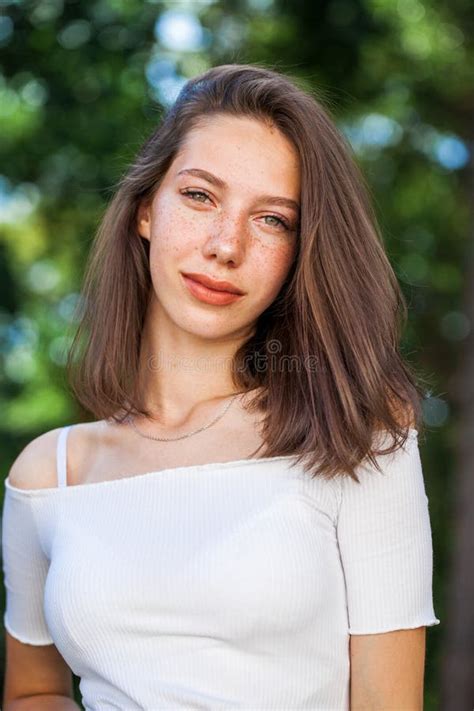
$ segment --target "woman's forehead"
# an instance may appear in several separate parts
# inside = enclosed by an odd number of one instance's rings
[[[218,189],[247,189],[251,192],[266,193],[298,202],[300,187],[300,161],[296,150],[283,134],[275,135],[275,129],[271,130],[262,122],[230,117],[229,121],[196,129],[190,134],[169,169],[169,178],[174,180],[193,175],[207,181]],[[232,124],[235,130],[229,131]]]

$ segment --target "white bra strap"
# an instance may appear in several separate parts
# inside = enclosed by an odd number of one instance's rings
[[[67,486],[67,436],[71,426],[71,425],[62,428],[60,431],[57,442],[57,473],[58,487],[63,487]]]

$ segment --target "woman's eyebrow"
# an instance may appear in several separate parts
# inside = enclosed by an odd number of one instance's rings
[[[178,172],[177,175],[192,175],[203,179],[221,189],[224,189],[228,187],[227,183],[222,179],[205,170],[197,168],[191,168],[189,169],[184,169]],[[299,213],[300,207],[297,202],[289,198],[274,196],[265,195],[258,197],[261,201],[289,208]]]

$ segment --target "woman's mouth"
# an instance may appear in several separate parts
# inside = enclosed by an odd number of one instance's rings
[[[183,281],[188,289],[194,297],[203,302],[214,305],[227,305],[242,298],[243,294],[237,294],[226,291],[220,291],[209,288],[187,276],[182,274]]]

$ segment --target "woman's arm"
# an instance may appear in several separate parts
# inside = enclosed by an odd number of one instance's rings
[[[73,673],[54,643],[48,641],[49,635],[44,616],[44,586],[48,562],[41,547],[31,504],[33,499],[27,496],[11,496],[7,490],[4,499],[2,530],[2,547],[7,595],[7,610],[10,616],[5,618],[12,626],[12,635],[5,626],[5,669],[2,707],[4,711],[77,711],[80,707],[73,700]],[[41,435],[27,445],[18,456],[9,472],[9,483],[19,489],[29,489],[55,485],[56,471],[56,445],[59,428]]]
[[[423,711],[423,698],[426,626],[413,629],[402,629],[378,634],[350,635],[351,678],[350,687],[351,700],[350,705],[351,711]]]

